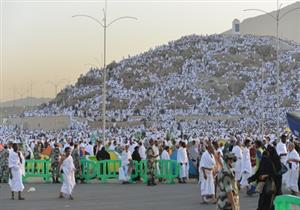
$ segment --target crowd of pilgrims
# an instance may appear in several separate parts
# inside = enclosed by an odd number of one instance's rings
[[[113,65],[109,70],[107,82],[107,109],[106,113],[108,121],[134,121],[137,115],[150,120],[159,119],[162,129],[170,129],[178,126],[174,121],[174,116],[208,115],[219,116],[227,115],[234,116],[244,116],[238,122],[234,122],[228,127],[247,129],[254,125],[258,126],[259,119],[263,118],[268,127],[276,127],[276,115],[277,92],[276,94],[277,74],[276,61],[271,47],[274,42],[272,37],[246,35],[240,36],[229,36],[219,35],[203,36],[191,35],[158,47],[142,54],[125,59]],[[89,121],[96,121],[101,120],[102,90],[95,78],[101,80],[103,70],[92,69],[85,74],[81,76],[76,84],[68,86],[59,93],[57,100],[40,109],[25,111],[24,116],[39,116],[68,115],[85,119]],[[299,69],[300,65],[299,60],[300,46],[291,42],[284,42],[288,50],[279,51],[280,73],[279,98],[280,108],[280,123],[285,124],[285,113],[291,111],[300,106],[299,80],[300,74]],[[229,122],[201,123],[197,120],[192,120],[183,124],[185,130],[197,133],[197,128],[203,130],[209,126],[217,132],[222,132],[222,128],[227,128]],[[140,87],[146,80],[150,83]],[[116,106],[114,99],[121,106]],[[268,52],[266,55],[260,52]]]
[[[198,168],[196,177],[199,181],[200,192],[203,203],[213,204],[217,202],[220,209],[227,209],[221,207],[226,197],[222,196],[222,190],[228,189],[226,178],[222,179],[220,172],[226,169],[232,172],[230,189],[232,190],[237,210],[239,190],[250,195],[259,192],[258,210],[273,209],[273,201],[276,196],[288,191],[294,195],[299,195],[299,161],[300,163],[298,140],[289,133],[282,134],[279,141],[274,135],[265,135],[263,140],[256,136],[241,134],[229,134],[227,139],[223,140],[205,137],[196,137],[184,135],[169,140],[163,132],[149,129],[139,140],[134,137],[116,138],[109,137],[105,143],[98,137],[94,138],[77,133],[78,137],[73,139],[72,134],[65,131],[58,134],[44,132],[36,133],[28,133],[26,141],[16,138],[14,142],[23,143],[23,148],[17,154],[21,153],[23,159],[42,159],[48,156],[51,160],[53,183],[60,183],[59,174],[67,153],[69,163],[63,167],[69,167],[66,171],[74,169],[74,183],[63,184],[62,191],[71,194],[76,182],[84,182],[81,176],[80,159],[87,155],[95,156],[97,160],[110,160],[110,151],[115,151],[122,162],[119,172],[123,175],[119,180],[123,183],[128,183],[132,169],[132,160],[140,161],[145,160],[170,160],[173,151],[177,151],[177,160],[180,170],[178,183],[186,183],[189,179],[189,167]],[[14,155],[10,158],[13,148],[13,144],[9,137],[6,142],[2,137],[0,146],[1,170],[0,178],[1,182],[9,182],[9,173],[4,171],[11,167],[11,162],[19,156]],[[266,193],[262,183],[266,183],[269,178],[276,187],[273,191]],[[21,185],[11,187],[20,193],[25,188]],[[160,180],[153,179],[150,183],[148,179],[148,185],[156,185]],[[160,170],[156,162],[153,170]],[[153,154],[149,155],[149,148]],[[133,181],[139,181],[139,177]],[[229,162],[232,158],[234,163]],[[223,180],[223,184],[219,183]]]
[[[62,167],[65,176],[61,193],[71,194],[76,182],[82,182],[79,159],[87,155],[94,156],[99,160],[111,159],[109,151],[117,152],[122,163],[120,181],[127,184],[131,171],[131,160],[138,161],[148,159],[150,170],[159,168],[154,160],[163,159],[168,160],[177,149],[177,161],[180,167],[178,183],[186,183],[189,179],[189,167],[197,168],[201,196],[204,203],[217,203],[219,209],[239,209],[239,191],[244,189],[247,194],[259,193],[258,210],[272,209],[274,197],[288,191],[292,194],[299,195],[299,147],[296,139],[289,134],[276,138],[275,133],[284,133],[285,113],[300,106],[299,81],[300,76],[298,55],[300,51],[299,45],[286,43],[290,50],[280,51],[279,60],[282,67],[280,75],[280,130],[276,130],[276,107],[269,104],[276,104],[277,98],[274,89],[276,82],[276,64],[274,59],[263,57],[256,59],[258,54],[252,50],[273,44],[272,37],[242,36],[227,36],[219,35],[203,36],[191,35],[158,47],[147,52],[121,61],[110,69],[107,83],[108,87],[107,96],[108,102],[107,121],[134,121],[136,115],[144,117],[148,120],[156,120],[155,130],[148,128],[144,125],[128,128],[110,128],[105,131],[107,139],[104,143],[99,131],[87,127],[88,122],[101,120],[101,110],[102,103],[101,88],[98,81],[102,76],[102,70],[91,69],[86,75],[82,75],[76,84],[65,88],[59,95],[64,96],[60,103],[52,102],[41,109],[25,111],[22,116],[42,116],[65,115],[85,119],[87,123],[73,123],[71,128],[57,131],[28,131],[9,126],[0,126],[0,155],[1,159],[0,182],[8,182],[10,174],[7,169],[17,167],[23,159],[42,159],[47,157],[51,159],[53,183],[59,182],[59,172]],[[176,121],[175,116],[203,115],[224,116],[244,116],[238,120],[188,120]],[[245,81],[240,92],[224,97],[217,91],[229,89],[229,80]],[[14,179],[11,183],[12,191],[22,192],[24,187],[19,172],[12,170]],[[219,88],[199,85],[199,83],[210,84],[218,74],[223,82]],[[126,106],[110,109],[113,99],[117,99],[119,105],[126,101]],[[156,185],[158,180],[151,179],[151,172],[147,185]],[[259,126],[260,119],[266,128],[263,136]],[[244,61],[242,65],[240,61],[225,60],[236,56]],[[267,190],[269,183],[276,185],[275,190]],[[143,87],[134,86],[144,81],[150,81]],[[22,145],[20,152],[13,142]],[[74,170],[74,179],[67,177]],[[255,58],[260,64],[255,64]]]

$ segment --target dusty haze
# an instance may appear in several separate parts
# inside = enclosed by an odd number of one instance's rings
[[[101,18],[104,1],[75,2],[67,1],[62,2],[56,1],[15,1],[1,1],[1,36],[2,40],[1,85],[1,94],[0,99],[4,101],[27,96],[42,97],[53,97],[55,93],[54,85],[48,82],[60,81],[58,90],[63,88],[68,83],[74,83],[79,76],[87,72],[90,66],[97,65],[103,65],[102,53],[103,47],[103,30],[95,22],[82,18],[70,18],[75,14],[86,14]],[[245,0],[233,1],[150,1],[142,0],[138,1],[108,1],[108,20],[125,15],[137,17],[139,21],[123,20],[108,29],[108,52],[107,64],[113,60],[117,61],[129,55],[135,55],[154,47],[188,34],[205,34],[222,33],[231,27],[231,23],[234,18],[243,20],[260,14],[252,12],[242,12],[248,8],[258,8],[273,12],[276,8],[276,1],[249,1]],[[284,1],[284,6],[294,3],[296,1]]]

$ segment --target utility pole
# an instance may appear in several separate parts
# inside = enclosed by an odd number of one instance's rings
[[[98,19],[89,15],[81,14],[71,16],[74,17],[83,17],[88,18],[92,20],[98,24],[103,28],[103,79],[102,98],[102,120],[103,138],[104,143],[106,140],[106,85],[107,71],[106,66],[107,46],[107,28],[108,28],[114,23],[122,19],[130,19],[137,20],[137,18],[129,16],[123,16],[115,19],[108,23],[107,22],[107,0],[105,0],[105,5],[103,11],[103,19],[101,20]]]
[[[280,13],[281,11],[281,5],[279,5],[279,0],[277,0],[277,10],[275,16],[268,12],[264,10],[258,9],[247,9],[243,11],[257,11],[265,14],[269,16],[275,21],[276,21],[276,81],[277,79],[276,86],[276,113],[277,117],[276,127],[276,131],[277,139],[281,138],[280,137],[280,93],[279,95],[280,89],[280,72],[279,53],[279,24],[282,19],[287,15],[292,12],[300,9],[300,7],[293,8],[282,14]]]

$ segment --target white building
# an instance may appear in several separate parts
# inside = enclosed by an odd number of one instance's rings
[[[232,23],[232,34],[240,34],[240,21],[238,19],[234,19]]]

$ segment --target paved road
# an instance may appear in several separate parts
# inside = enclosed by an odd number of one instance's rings
[[[75,189],[74,194],[73,193],[75,200],[57,199],[61,184],[53,184],[31,183],[25,185],[24,197],[27,199],[24,201],[14,200],[10,200],[10,192],[7,184],[1,184],[0,195],[0,210],[100,210],[114,210],[118,209],[127,210],[154,210],[159,209],[182,210],[194,210],[198,209],[205,210],[216,210],[216,205],[201,205],[198,187],[195,183],[167,185],[163,184],[153,187],[148,187],[143,184],[136,184],[124,185],[116,183],[101,184],[97,183],[87,184],[78,184]],[[258,196],[248,197],[243,194],[240,197],[242,210],[252,210],[256,209],[257,201]],[[26,192],[30,187],[36,187],[36,192]]]

